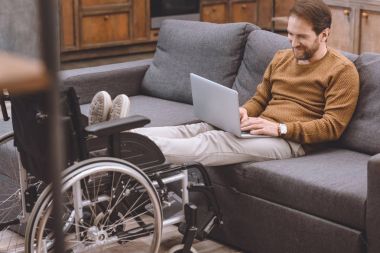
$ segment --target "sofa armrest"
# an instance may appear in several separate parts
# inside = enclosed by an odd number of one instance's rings
[[[368,162],[367,176],[368,180],[367,207],[366,220],[368,244],[368,253],[380,252],[380,154],[375,155],[371,157],[371,158]]]
[[[79,100],[80,104],[90,103],[92,98],[98,91],[104,90],[110,93],[112,97],[114,97],[119,94],[125,94],[129,96],[133,96],[139,94],[142,81],[145,74],[151,62],[151,59],[147,60],[144,60],[115,64],[106,65],[95,67],[61,71],[60,76],[64,86],[71,86],[75,88],[76,92],[80,98]]]

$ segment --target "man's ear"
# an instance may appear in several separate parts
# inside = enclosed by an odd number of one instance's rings
[[[321,38],[320,36],[321,42],[327,42],[327,40],[330,34],[330,30],[331,32],[330,28],[327,28],[323,30],[320,34]]]

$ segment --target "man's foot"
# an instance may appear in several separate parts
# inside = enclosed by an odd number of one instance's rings
[[[110,120],[112,120],[127,117],[130,107],[130,102],[129,98],[125,95],[123,94],[119,94],[121,95],[116,96],[114,100],[113,99],[112,107],[110,113]]]
[[[111,97],[108,92],[104,91],[99,91],[101,92],[96,93],[91,102],[89,112],[89,125],[90,125],[105,121],[107,120],[112,106],[112,101]]]

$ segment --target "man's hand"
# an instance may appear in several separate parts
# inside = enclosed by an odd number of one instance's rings
[[[258,117],[248,117],[247,119],[241,122],[241,130],[244,131],[249,131],[251,135],[252,134],[262,135],[273,136],[279,136],[278,129],[279,123],[274,122]]]
[[[241,123],[247,120],[248,118],[248,114],[247,110],[243,107],[239,107],[240,119],[240,121]]]

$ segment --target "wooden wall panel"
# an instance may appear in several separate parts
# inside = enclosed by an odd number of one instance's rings
[[[353,18],[352,16],[353,14],[351,9],[349,8],[330,6],[332,17],[333,23],[332,21],[331,33],[328,39],[328,45],[331,47],[342,50],[352,52],[353,50],[353,35],[351,29],[351,23]]]
[[[378,12],[373,11],[361,10],[360,17],[360,52],[380,52],[380,45],[379,41],[380,35],[380,11]]]
[[[147,39],[149,34],[148,30],[149,18],[147,14],[148,7],[148,3],[147,0],[133,0],[133,39],[137,39],[138,40],[143,39]]]
[[[74,11],[74,0],[62,0],[61,3],[61,37],[62,35],[61,42],[61,46],[63,49],[75,47],[75,40]]]

